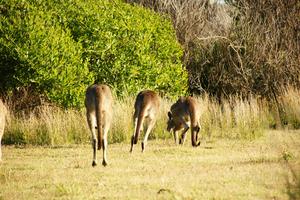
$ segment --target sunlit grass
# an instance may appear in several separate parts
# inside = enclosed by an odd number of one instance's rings
[[[108,146],[108,159],[109,163],[108,167],[99,166],[92,168],[92,150],[90,145],[70,145],[56,148],[34,147],[16,148],[12,146],[3,146],[3,162],[0,166],[0,199],[99,199],[103,198],[108,199],[284,199],[288,199],[298,191],[288,183],[295,184],[290,169],[285,166],[286,152],[290,155],[289,162],[299,163],[300,153],[300,131],[272,131],[255,140],[219,139],[208,140],[198,148],[192,148],[188,142],[183,147],[174,145],[172,139],[149,141],[146,152],[142,153],[137,147],[132,154],[129,153],[130,143],[112,144]]]

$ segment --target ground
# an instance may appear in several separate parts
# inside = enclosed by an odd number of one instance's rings
[[[253,140],[233,140],[216,138],[202,142],[200,147],[196,148],[192,147],[188,139],[184,146],[176,146],[172,140],[150,140],[145,152],[141,153],[140,141],[131,155],[129,152],[130,144],[113,144],[109,145],[108,157],[109,165],[105,167],[101,166],[101,152],[98,153],[98,166],[92,168],[92,150],[91,145],[72,145],[60,147],[25,147],[3,146],[3,161],[0,165],[0,199],[109,199],[290,199],[288,184],[293,179],[291,169],[287,164],[286,160],[299,166],[300,148],[300,131],[268,131],[261,138]]]

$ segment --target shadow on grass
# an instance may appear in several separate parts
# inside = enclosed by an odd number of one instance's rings
[[[176,192],[166,188],[162,188],[158,190],[157,194],[157,196],[158,194],[157,199],[182,199],[183,197],[179,194]]]

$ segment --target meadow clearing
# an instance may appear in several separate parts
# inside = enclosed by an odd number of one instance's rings
[[[182,146],[175,146],[172,139],[160,139],[150,140],[146,152],[141,153],[140,142],[135,148],[133,154],[129,153],[130,144],[126,142],[109,145],[108,154],[109,165],[105,167],[99,165],[93,168],[91,164],[92,160],[92,146],[87,144],[77,145],[66,145],[49,147],[33,146],[3,146],[3,161],[0,167],[0,199],[132,199],[295,199],[299,198],[299,179],[294,175],[299,175],[300,147],[300,131],[284,130],[279,131],[269,130],[257,140],[222,139],[214,138],[210,140],[203,139],[200,148],[192,148],[189,140]]]
[[[7,0],[0,3],[0,53],[0,97],[7,109],[5,132],[1,142],[3,146],[3,161],[0,165],[0,200],[5,199],[300,199],[300,106],[299,51],[298,16],[299,1],[242,0],[213,2],[209,0],[188,1],[176,0],[119,0],[29,1]],[[87,125],[84,103],[84,93],[87,86],[94,82],[104,83],[112,87],[114,97],[112,126],[108,137],[108,166],[92,167],[91,133]],[[171,134],[166,131],[167,113],[179,95],[194,95],[198,98],[200,106],[201,144],[199,148],[192,148],[189,138],[184,146],[175,146]],[[136,94],[143,89],[156,90],[162,98],[158,119],[145,152],[141,153],[140,142],[135,148],[133,154],[129,153],[130,141],[133,131],[133,107]],[[99,151],[98,162],[102,158]]]

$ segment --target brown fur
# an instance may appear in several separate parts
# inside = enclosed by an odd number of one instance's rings
[[[142,151],[144,151],[147,140],[151,130],[152,130],[155,124],[160,105],[160,98],[156,92],[149,90],[144,90],[139,93],[136,98],[135,104],[134,106],[135,110],[133,118],[134,118],[134,127],[135,125],[134,133],[131,140],[131,147],[130,152],[132,152],[134,143],[135,144],[137,144],[140,132],[142,131],[142,128],[145,120],[148,120],[147,126],[148,125],[145,135],[145,137],[142,143]]]
[[[2,101],[1,100],[0,98],[0,163],[2,159],[2,157],[1,142],[3,134],[4,134],[5,122],[5,118],[7,111]]]
[[[201,127],[199,121],[200,115],[199,110],[199,106],[195,98],[191,97],[180,97],[177,101],[177,102],[172,105],[170,111],[168,114],[169,119],[167,123],[168,127],[167,128],[168,131],[174,130],[173,131],[175,142],[176,144],[177,142],[177,131],[184,129],[181,136],[179,143],[183,144],[185,139],[186,133],[191,126],[191,136],[192,146],[199,146],[200,142],[197,143],[198,135],[199,132]]]
[[[92,166],[95,166],[97,162],[96,161],[96,144],[99,151],[103,147],[103,161],[102,163],[105,167],[107,164],[106,158],[107,138],[107,134],[110,127],[112,116],[112,106],[113,100],[110,88],[106,85],[99,85],[95,84],[88,87],[86,91],[86,95],[85,104],[87,113],[87,121],[90,129],[92,133],[93,143],[94,157]],[[96,137],[95,129],[97,129],[97,135]]]

